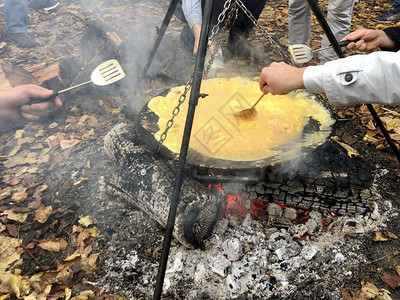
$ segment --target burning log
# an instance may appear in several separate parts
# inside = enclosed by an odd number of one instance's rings
[[[175,169],[162,160],[154,157],[151,152],[139,139],[134,127],[126,124],[119,124],[109,131],[105,138],[105,149],[109,156],[119,164],[118,172],[102,182],[105,191],[121,198],[139,208],[164,227],[166,226],[172,193],[175,180]],[[189,248],[202,247],[204,240],[210,237],[217,219],[220,207],[220,200],[209,192],[203,185],[193,179],[186,177],[183,182],[174,230],[174,237],[185,246]]]

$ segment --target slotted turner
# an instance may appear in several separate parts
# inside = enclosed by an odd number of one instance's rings
[[[34,98],[27,102],[28,105],[36,103],[46,102],[54,98],[60,94],[82,86],[92,83],[99,86],[105,86],[120,80],[125,77],[125,73],[120,65],[117,60],[113,59],[102,63],[93,70],[91,74],[91,80],[82,83],[65,89],[60,91],[55,91],[52,96],[44,99]]]
[[[296,44],[288,46],[289,50],[289,51],[295,63],[305,63],[309,62],[313,58],[314,52],[317,52],[323,50],[328,49],[332,47],[331,45],[314,50],[304,44]],[[339,42],[339,47],[344,47],[351,43],[351,42],[355,42],[359,41],[359,39],[355,39],[357,40],[351,41],[347,40]]]

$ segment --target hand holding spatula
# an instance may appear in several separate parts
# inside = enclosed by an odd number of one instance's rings
[[[60,91],[55,91],[52,96],[44,99],[31,99],[29,102],[25,103],[29,105],[31,104],[45,102],[54,99],[57,95],[88,84],[92,83],[99,86],[105,86],[120,80],[126,76],[123,70],[117,60],[113,59],[102,63],[98,66],[92,71],[90,80],[74,86],[68,88]]]

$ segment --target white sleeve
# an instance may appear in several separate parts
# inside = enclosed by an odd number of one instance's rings
[[[182,0],[182,8],[185,18],[188,23],[189,27],[192,29],[193,25],[198,24],[202,24],[202,17],[201,0]]]
[[[310,91],[316,93],[325,93],[329,101],[335,105],[354,105],[364,103],[375,103],[393,105],[400,105],[400,52],[393,52],[382,51],[364,55],[356,55],[328,62],[323,65],[307,67],[303,75],[303,81],[306,88]]]

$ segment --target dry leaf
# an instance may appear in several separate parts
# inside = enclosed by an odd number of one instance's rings
[[[35,211],[35,221],[36,219],[39,223],[43,223],[42,224],[46,222],[48,218],[51,214],[53,210],[52,206],[48,206],[46,207],[42,205]]]
[[[397,239],[397,236],[392,233],[388,231],[383,231],[381,232],[375,232],[374,231],[372,240],[375,241],[387,241],[391,239]]]
[[[18,145],[29,144],[31,144],[35,139],[32,137],[27,137],[19,139],[18,138],[17,143]]]
[[[47,127],[51,129],[58,127],[60,125],[58,123],[54,122],[52,123]]]
[[[374,283],[366,281],[363,280],[361,283],[362,287],[361,289],[362,293],[366,295],[368,298],[366,299],[375,299],[388,300],[392,300],[392,298],[390,296],[390,292],[385,289],[378,289]]]
[[[392,275],[387,273],[383,273],[382,277],[381,275],[381,280],[387,284],[388,286],[394,290],[395,290],[400,287],[400,277],[398,276]]]
[[[73,187],[74,186],[81,184],[81,183],[86,181],[89,179],[84,177],[79,177],[81,178],[77,181],[73,183]]]
[[[9,279],[9,283],[13,291],[17,298],[19,298],[23,295],[24,295],[30,290],[30,286],[29,281],[26,277],[23,277],[19,275],[12,275]]]
[[[91,235],[91,236],[96,238],[97,237],[99,236],[100,232],[100,230],[96,227],[90,227],[92,228],[87,228],[87,230]]]
[[[63,140],[60,142],[60,146],[63,150],[68,149],[73,147],[79,143],[80,143],[80,140],[73,139],[71,140]]]
[[[24,223],[26,220],[28,216],[28,213],[14,213],[14,212],[10,210],[6,210],[1,214],[7,216],[7,219],[15,221],[20,223]]]
[[[81,225],[85,227],[87,227],[92,224],[94,223],[91,217],[92,216],[84,216],[86,217],[81,217],[78,222]]]
[[[96,262],[99,256],[99,253],[94,253],[96,254],[93,254],[87,259],[83,261],[82,262],[83,269],[87,272],[93,273],[94,272],[98,271],[99,268],[98,267],[96,264]]]
[[[332,140],[334,141],[346,150],[349,157],[358,156],[359,156],[359,154],[357,150],[346,144],[338,140],[340,139],[336,136],[332,136],[331,139]]]
[[[59,252],[65,250],[68,245],[66,241],[62,238],[56,238],[53,236],[48,240],[41,240],[38,245],[41,248],[48,251],[55,252]]]
[[[19,203],[24,201],[28,197],[28,193],[27,193],[26,189],[23,189],[23,190],[13,193],[12,197],[11,198],[12,201]]]
[[[14,138],[17,139],[22,138],[24,133],[26,132],[23,130],[17,130],[15,133]]]

